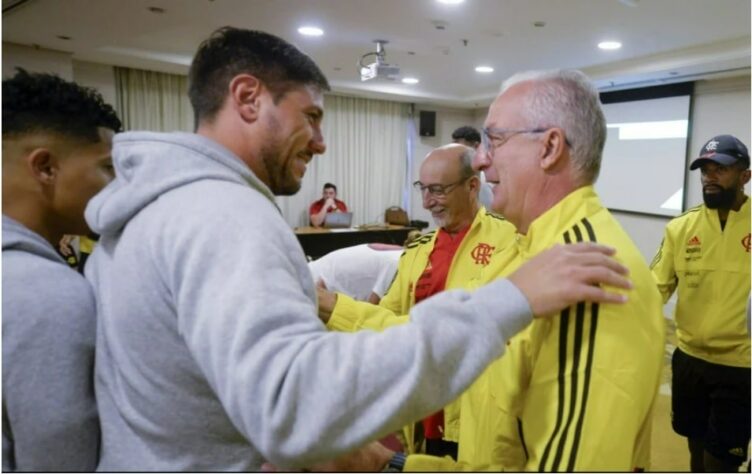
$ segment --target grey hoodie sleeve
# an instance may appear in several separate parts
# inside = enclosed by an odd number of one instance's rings
[[[93,388],[93,372],[95,329],[95,305],[90,287],[80,275],[62,264],[48,262],[39,267],[22,252],[4,251],[3,302],[3,362],[3,467],[19,471],[93,471],[97,464],[99,441],[99,426]]]
[[[412,323],[388,329],[381,333],[367,331],[351,334],[327,332],[317,317],[311,278],[295,237],[277,213],[254,208],[255,219],[248,219],[248,212],[217,212],[216,206],[203,211],[192,208],[193,220],[169,225],[163,245],[168,284],[173,288],[180,334],[236,427],[270,462],[289,468],[302,467],[342,454],[435,411],[459,396],[490,362],[502,354],[506,340],[532,321],[525,297],[509,281],[498,281],[474,293],[451,291],[438,295],[415,307],[411,315]]]

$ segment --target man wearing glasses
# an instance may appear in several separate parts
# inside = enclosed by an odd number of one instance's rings
[[[597,91],[580,71],[551,71],[519,74],[507,80],[489,110],[483,135],[483,146],[476,155],[474,167],[483,170],[494,187],[493,209],[502,213],[518,230],[510,245],[497,254],[481,273],[480,282],[505,275],[553,244],[585,241],[600,242],[617,248],[620,261],[629,268],[634,288],[626,305],[579,303],[562,311],[560,317],[541,323],[534,322],[507,343],[507,353],[491,365],[460,398],[461,410],[458,464],[444,458],[408,455],[404,470],[605,471],[643,470],[648,468],[653,404],[659,387],[664,341],[662,303],[645,260],[619,224],[601,204],[593,186],[599,171],[607,129]]]
[[[325,292],[319,294],[320,316],[331,330],[354,331],[364,328],[380,329],[407,321],[410,308],[419,302],[446,289],[467,287],[491,261],[495,253],[509,244],[514,234],[514,227],[501,217],[487,212],[478,202],[480,183],[478,172],[472,169],[474,149],[458,144],[451,144],[436,149],[427,155],[420,168],[420,180],[414,183],[415,189],[421,193],[424,209],[429,210],[438,229],[427,234],[408,246],[400,261],[397,276],[378,306],[356,301],[344,295]],[[439,456],[450,455],[456,458],[457,451],[459,404],[454,403],[422,421],[421,426],[426,445],[426,453]],[[407,428],[406,437],[409,452],[416,451],[414,432]]]

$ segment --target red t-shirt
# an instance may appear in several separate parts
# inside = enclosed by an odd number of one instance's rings
[[[326,200],[322,198],[312,203],[309,208],[309,221],[311,216],[317,214],[320,212]],[[347,212],[347,207],[345,203],[335,198],[335,203],[338,210],[342,212]],[[335,212],[331,208],[328,212]],[[312,222],[309,223],[312,225]]]
[[[415,285],[415,302],[417,303],[445,289],[446,280],[454,255],[468,231],[469,227],[452,236],[442,229],[439,230],[434,247],[429,257],[428,263]],[[443,439],[444,423],[443,409],[422,420],[425,439]]]

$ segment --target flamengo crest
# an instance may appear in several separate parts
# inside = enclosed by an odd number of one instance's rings
[[[485,243],[480,243],[472,250],[471,255],[474,260],[476,264],[484,265],[484,266],[490,263],[490,257],[495,249],[496,248]]]

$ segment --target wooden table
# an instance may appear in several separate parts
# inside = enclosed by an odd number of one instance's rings
[[[415,230],[411,227],[384,224],[377,226],[370,225],[365,227],[348,229],[330,229],[310,227],[300,227],[295,229],[295,233],[306,255],[314,259],[318,258],[334,250],[350,246],[366,243],[384,243],[402,245],[410,231]]]

